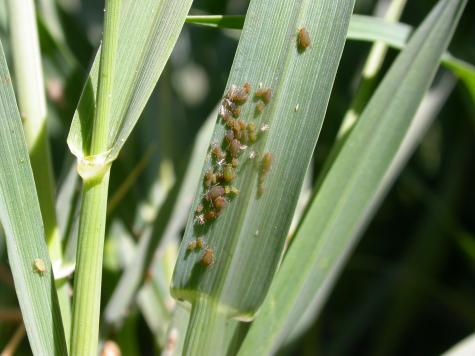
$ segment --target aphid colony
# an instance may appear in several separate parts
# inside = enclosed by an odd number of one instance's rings
[[[233,198],[239,195],[239,190],[231,184],[236,180],[240,154],[257,141],[260,135],[269,129],[269,125],[262,125],[259,130],[254,122],[246,122],[239,118],[241,114],[241,106],[246,103],[250,95],[251,87],[249,83],[245,83],[241,88],[233,84],[223,99],[219,112],[219,116],[225,125],[226,130],[221,144],[211,143],[210,150],[212,165],[204,174],[203,183],[205,190],[202,200],[195,209],[195,223],[198,228],[217,219],[223,212]],[[202,237],[190,242],[187,247],[187,252],[205,248],[201,260],[202,265],[207,267],[213,264],[215,256],[213,250],[207,247]],[[263,88],[261,84],[259,89],[254,93],[254,101],[256,105],[255,113],[260,114],[271,99],[273,91],[269,88]],[[253,160],[258,154],[252,150],[248,157]],[[267,168],[266,173],[259,176],[265,176],[270,168]]]

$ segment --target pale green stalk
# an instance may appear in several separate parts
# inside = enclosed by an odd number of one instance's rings
[[[56,219],[55,204],[55,183],[48,138],[46,117],[47,115],[43,76],[36,21],[34,0],[9,0],[10,31],[16,79],[16,89],[20,114],[22,119],[38,196],[50,258],[55,268],[61,266],[63,257],[61,243],[61,238]],[[67,283],[57,281],[56,286],[61,310],[62,320],[66,335],[69,335],[71,320],[70,300]]]
[[[35,10],[33,0],[9,0],[10,32],[15,71],[17,99],[27,142],[41,209],[49,251],[52,262],[61,261],[62,254],[60,237],[57,226],[54,204],[55,186],[46,127],[46,105],[43,76],[36,24]]]
[[[342,124],[338,133],[338,139],[340,139],[347,134],[349,130],[353,127],[360,114],[370,97],[376,84],[377,76],[385,59],[388,48],[387,44],[381,41],[376,41],[372,46],[362,72],[362,77],[357,90],[349,108],[344,117]],[[384,20],[391,22],[397,22],[401,16],[407,0],[393,0],[389,6],[384,16]]]
[[[196,300],[192,307],[190,318],[187,328],[183,352],[183,355],[208,355],[217,354],[219,349],[223,354],[224,340],[224,331],[227,318],[224,314],[219,312],[217,304],[213,299],[206,296],[199,296]]]
[[[110,165],[102,159],[106,153],[111,104],[111,90],[113,79],[115,56],[118,39],[118,20],[120,12],[121,0],[107,0],[105,12],[103,44],[100,63],[97,102],[97,110],[94,117],[92,137],[90,148],[86,153],[85,157],[78,159],[78,171],[83,179],[83,190],[81,211],[79,225],[73,305],[73,321],[71,337],[71,354],[80,356],[85,355],[95,355],[97,351],[99,324],[103,250],[106,220],[107,198],[110,169]]]

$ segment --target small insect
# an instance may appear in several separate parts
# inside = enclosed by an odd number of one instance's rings
[[[311,43],[310,37],[308,32],[307,32],[305,28],[301,27],[298,32],[297,39],[298,49],[301,51],[303,51],[310,47]]]
[[[224,197],[219,197],[215,199],[213,203],[214,207],[219,211],[220,211],[226,207],[228,203]]]
[[[238,118],[241,112],[241,108],[235,103],[229,99],[225,98],[223,101],[223,104],[227,111],[231,113],[233,117]]]
[[[272,162],[273,158],[272,154],[270,152],[266,152],[263,156],[262,161],[262,174],[265,175],[269,172]]]
[[[214,158],[219,161],[220,159],[221,161],[224,157],[224,155],[221,149],[218,144],[213,144],[212,147],[211,152]]]
[[[210,267],[215,262],[215,258],[214,251],[210,248],[206,248],[201,258],[201,264],[205,267]]]
[[[218,214],[214,211],[212,210],[208,210],[204,215],[204,220],[207,221],[211,221],[217,218]]]
[[[196,247],[197,249],[201,249],[206,246],[206,244],[203,238],[201,237],[199,237],[196,241]]]
[[[240,148],[241,146],[240,142],[236,139],[233,139],[233,140],[230,145],[229,150],[230,154],[232,158],[237,158],[240,152]]]
[[[186,249],[188,250],[186,251],[192,251],[196,249],[197,247],[197,240],[193,240],[189,242]]]
[[[294,111],[297,112],[299,109],[299,104],[298,104],[294,107]]]
[[[235,172],[232,166],[232,164],[227,164],[229,165],[226,165],[223,171],[223,178],[225,182],[231,182],[235,177]]]
[[[233,130],[227,130],[225,134],[225,140],[228,145],[231,144],[231,143],[234,138],[234,134]]]
[[[198,204],[198,205],[195,210],[196,213],[199,214],[203,211],[203,206],[202,204]]]
[[[234,158],[232,158],[231,163],[232,167],[236,168],[237,166],[238,168],[239,163],[238,159]]]
[[[239,104],[242,104],[246,102],[251,88],[249,83],[246,82],[242,87],[238,87],[234,85],[232,85],[227,94],[226,97],[227,98],[232,101]]]
[[[270,101],[272,97],[272,89],[270,88],[261,88],[255,91],[255,97],[262,100],[264,104],[268,104]]]
[[[222,196],[225,194],[225,190],[223,186],[218,185],[213,187],[212,187],[208,192],[205,197],[207,201],[213,201],[218,197]]]
[[[265,104],[262,100],[258,100],[256,104],[255,112],[257,116],[258,115],[261,114],[265,108]]]
[[[44,260],[39,258],[35,258],[33,262],[33,264],[34,272],[37,273],[42,276],[46,271],[46,266]]]
[[[209,187],[216,183],[216,175],[211,168],[205,173],[204,178],[204,185],[207,187]]]
[[[253,143],[256,141],[257,141],[256,127],[254,123],[252,122],[251,122],[247,125],[247,129],[249,140],[252,144]]]
[[[227,195],[231,195],[235,196],[239,195],[239,189],[234,186],[226,186],[225,189],[225,194]]]

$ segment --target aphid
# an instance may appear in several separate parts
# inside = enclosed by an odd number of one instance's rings
[[[241,110],[239,106],[235,103],[229,99],[225,98],[223,101],[223,104],[227,110],[231,113],[233,117],[239,117]]]
[[[225,182],[231,182],[235,177],[235,173],[233,168],[231,164],[227,164],[229,165],[226,165],[223,171],[223,178]]]
[[[212,147],[211,152],[213,156],[218,161],[223,159],[224,157],[224,155],[221,149],[218,144],[213,144]]]
[[[216,183],[216,175],[211,168],[205,173],[204,178],[204,185],[207,187],[209,187]]]
[[[262,113],[265,107],[265,103],[261,100],[258,100],[256,104],[256,109],[255,107],[256,114],[258,114]]]
[[[228,204],[225,198],[223,197],[219,197],[215,199],[213,203],[214,207],[219,211],[225,208],[227,205]]]
[[[263,104],[267,104],[270,102],[272,95],[272,89],[270,88],[261,88],[257,90],[256,89],[255,96],[256,98],[260,99],[265,103]]]
[[[226,185],[225,190],[226,195],[231,195],[235,196],[239,195],[239,189],[234,186],[227,186]]]
[[[186,249],[188,250],[186,251],[192,251],[196,249],[197,245],[197,240],[193,240],[189,242]]]
[[[201,237],[199,237],[196,241],[196,248],[201,249],[206,246],[204,239]]]
[[[243,86],[244,87],[238,87],[234,85],[232,85],[226,96],[228,99],[236,103],[242,104],[246,102],[248,98],[248,92],[249,94],[251,88],[249,83],[246,82]]]
[[[298,39],[297,39],[299,50],[303,51],[311,45],[311,42],[309,34],[306,30],[306,29],[302,27],[302,28],[299,29],[298,34]]]
[[[225,188],[219,185],[211,188],[206,195],[206,199],[212,201],[213,201],[218,197],[223,196],[225,193]]]
[[[252,143],[256,141],[257,140],[256,127],[254,123],[253,122],[249,122],[251,123],[248,123],[247,128],[249,140]]]
[[[227,130],[225,134],[225,140],[228,145],[231,144],[231,143],[234,138],[234,134],[233,130]]]
[[[207,221],[211,221],[215,219],[216,219],[217,215],[215,211],[211,210],[207,211],[204,215],[204,220]]]
[[[233,140],[230,145],[229,150],[230,154],[232,158],[237,158],[239,154],[241,146],[240,142],[236,139],[233,139]]]
[[[237,168],[239,163],[238,159],[234,158],[232,158],[231,163],[232,167],[236,168],[236,166]]]
[[[269,172],[272,162],[273,158],[272,154],[270,152],[266,152],[263,156],[262,161],[262,174],[265,175]]]
[[[37,273],[42,276],[46,271],[46,266],[44,260],[39,258],[35,258],[33,262],[33,264],[34,272]]]
[[[218,115],[226,122],[230,119],[231,114],[227,108],[222,104],[219,109]]]
[[[298,104],[294,107],[294,111],[297,112],[299,109],[299,104]]]
[[[198,205],[195,210],[196,213],[199,214],[203,211],[203,206],[202,204],[198,204]]]
[[[206,248],[201,258],[201,263],[204,267],[208,267],[212,265],[213,264],[215,260],[214,251],[210,248]]]

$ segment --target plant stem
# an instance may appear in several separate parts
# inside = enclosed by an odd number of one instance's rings
[[[91,145],[84,158],[78,160],[78,169],[83,179],[83,192],[78,235],[78,244],[76,260],[76,269],[73,302],[73,321],[71,337],[71,355],[95,355],[97,351],[99,323],[104,238],[106,222],[106,215],[110,165],[106,158],[108,146],[108,131],[110,118],[111,94],[114,71],[114,65],[118,39],[118,22],[121,4],[121,0],[106,0],[103,41],[100,61],[97,104],[93,125]]]
[[[226,317],[218,311],[218,307],[212,298],[205,296],[200,296],[195,302],[192,307],[190,318],[187,329],[183,351],[183,355],[192,356],[197,355],[219,355],[223,353],[223,345]]]
[[[108,169],[98,184],[97,180],[92,182],[85,181],[83,189],[82,203],[79,227],[78,246],[77,251],[73,301],[73,320],[71,338],[71,355],[95,355],[98,341],[100,302],[101,288],[103,251],[106,216],[107,198],[109,178],[109,171]]]

